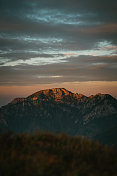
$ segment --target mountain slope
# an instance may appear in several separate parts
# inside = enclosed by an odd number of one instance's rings
[[[115,145],[117,146],[117,134],[116,136],[117,132],[117,126],[115,126],[115,127],[103,132],[103,133],[98,134],[92,138],[95,139],[93,140],[100,141],[102,144]]]
[[[50,89],[39,91],[31,95],[26,98],[17,98],[7,105],[0,108],[0,128],[6,130],[10,129],[16,132],[21,132],[28,131],[32,132],[35,130],[46,130],[58,133],[63,131],[68,134],[75,135],[83,135],[88,137],[92,137],[97,135],[98,133],[103,132],[110,129],[115,127],[117,123],[117,100],[111,96],[107,94],[98,94],[87,97],[81,94],[76,94],[69,91],[63,88],[53,88],[55,89]]]

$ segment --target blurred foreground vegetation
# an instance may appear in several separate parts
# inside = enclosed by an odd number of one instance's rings
[[[117,176],[117,152],[113,149],[106,146],[101,146],[100,144],[92,142],[91,140],[80,137],[71,137],[64,134],[55,135],[47,132],[45,133],[41,132],[31,135],[27,133],[18,135],[20,134],[15,135],[9,131],[5,133],[0,133],[0,176]]]

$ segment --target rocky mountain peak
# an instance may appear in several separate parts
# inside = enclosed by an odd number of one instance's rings
[[[64,88],[51,88],[53,89],[49,89],[41,90],[31,95],[26,98],[16,98],[10,103],[14,104],[21,103],[26,104],[27,102],[32,103],[37,105],[41,100],[48,101],[48,100],[59,101],[64,102],[62,101],[69,102],[76,102],[74,101],[80,102],[78,101],[84,102],[84,103],[89,101],[89,102],[94,104],[103,100],[107,103],[108,101],[110,105],[110,101],[111,102],[113,103],[115,100],[111,95],[98,93],[99,94],[89,96],[89,97],[84,96],[86,95],[76,93],[76,94],[69,91]]]
[[[36,101],[36,105],[40,100],[48,100],[52,99],[56,101],[59,101],[63,99],[63,97],[69,95],[69,96],[73,95],[73,93],[69,91],[64,88],[51,88],[53,89],[49,89],[41,90],[31,95],[26,98],[16,98],[10,103],[14,104],[21,103],[31,102],[35,104]]]
[[[64,97],[62,96],[72,95],[73,93],[69,91],[64,88],[51,88],[53,89],[48,89],[39,91],[35,93],[28,97],[29,98],[35,98],[36,100],[36,97],[39,98],[37,97],[42,98],[47,98],[48,96],[49,100],[51,98],[58,99]]]
[[[64,88],[54,88],[52,89],[42,90],[41,92],[46,95],[53,95],[51,94],[58,95],[62,95],[60,96],[64,95],[67,95],[71,93],[71,92],[67,90]]]

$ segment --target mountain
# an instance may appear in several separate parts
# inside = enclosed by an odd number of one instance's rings
[[[81,94],[76,93],[76,94],[69,91],[63,88],[54,88],[52,89],[42,90],[35,93],[25,98],[16,98],[11,102],[5,106],[0,108],[0,128],[7,130],[11,130],[17,132],[22,132],[27,131],[32,132],[35,130],[44,130],[53,132],[57,133],[64,132],[71,135],[81,135],[93,138],[99,134],[107,131],[113,128],[117,128],[117,100],[110,95],[106,94],[98,94],[87,97]]]
[[[117,126],[113,127],[115,128],[110,128],[110,129],[104,132],[100,133],[93,137],[94,140],[99,141],[103,144],[113,145],[113,143],[116,147],[117,145],[117,134],[116,136],[117,132]]]

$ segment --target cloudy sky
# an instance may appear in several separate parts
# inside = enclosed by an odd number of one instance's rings
[[[117,21],[117,0],[19,0],[0,0],[0,105],[7,103],[12,98],[16,96],[26,96],[34,91],[37,91],[41,89],[56,87],[64,87],[75,92],[83,93],[86,95],[94,94],[99,92],[104,93],[109,93],[117,98]]]

